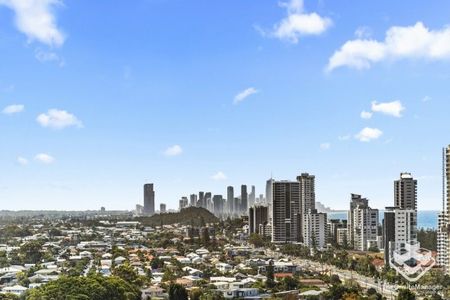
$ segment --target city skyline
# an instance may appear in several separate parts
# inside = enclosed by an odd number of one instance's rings
[[[113,7],[85,1],[38,1],[28,11],[12,0],[0,2],[0,64],[0,210],[36,209],[84,210],[98,208],[131,210],[142,201],[142,185],[147,182],[155,183],[155,206],[165,202],[167,209],[177,208],[179,199],[202,190],[227,197],[227,186],[235,186],[234,195],[238,197],[241,185],[256,186],[256,196],[264,192],[267,178],[292,179],[304,171],[316,175],[316,200],[334,209],[347,209],[349,195],[354,192],[370,199],[371,207],[381,209],[393,203],[394,191],[392,184],[402,172],[410,172],[418,182],[418,210],[440,210],[442,205],[441,149],[449,144],[447,118],[450,104],[446,90],[450,52],[445,45],[450,41],[449,20],[444,12],[450,9],[450,3],[439,1],[432,6],[415,0],[407,6],[389,2],[340,4],[329,1],[265,1],[223,1],[220,11],[208,2],[185,3],[178,1],[120,1]],[[36,25],[27,13],[44,17],[48,22]],[[315,21],[306,25],[289,22],[306,19]],[[108,8],[108,17],[102,14]]]

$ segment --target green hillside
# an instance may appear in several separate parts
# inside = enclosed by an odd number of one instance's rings
[[[178,223],[188,225],[194,224],[196,226],[201,226],[203,222],[206,223],[218,223],[219,219],[206,209],[197,207],[190,207],[183,209],[179,212],[171,213],[156,214],[150,217],[140,217],[136,220],[140,222],[145,226],[160,226],[161,224],[168,225]]]

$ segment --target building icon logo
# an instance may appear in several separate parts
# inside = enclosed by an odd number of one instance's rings
[[[393,251],[393,255],[389,263],[392,268],[393,268],[407,280],[410,282],[416,282],[425,274],[436,264],[436,260],[432,255],[432,251],[420,247],[420,243],[416,241],[411,241],[406,243],[397,249]]]

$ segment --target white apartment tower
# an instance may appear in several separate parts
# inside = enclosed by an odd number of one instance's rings
[[[373,209],[369,207],[367,199],[355,194],[352,194],[352,198],[350,206],[350,210],[348,216],[348,239],[355,250],[364,251],[368,251],[368,245],[377,240],[378,232],[378,216],[379,214],[378,209]]]
[[[450,145],[443,149],[442,158],[442,211],[438,217],[437,245],[437,264],[444,268],[447,274],[450,274],[450,240],[449,236],[450,222],[450,195],[449,191],[450,187]]]
[[[315,248],[320,250],[325,248],[327,243],[328,238],[327,233],[328,233],[327,226],[327,213],[318,213],[317,210],[313,210],[308,213],[303,215],[303,241],[304,245],[311,248],[315,247]]]

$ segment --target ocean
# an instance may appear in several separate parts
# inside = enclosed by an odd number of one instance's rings
[[[437,229],[437,220],[439,212],[440,211],[418,211],[418,228],[424,228]],[[331,219],[339,219],[346,220],[347,218],[347,212],[335,212],[331,213],[328,213],[328,218]],[[379,214],[380,222],[381,224],[384,216],[384,211],[380,209]]]

